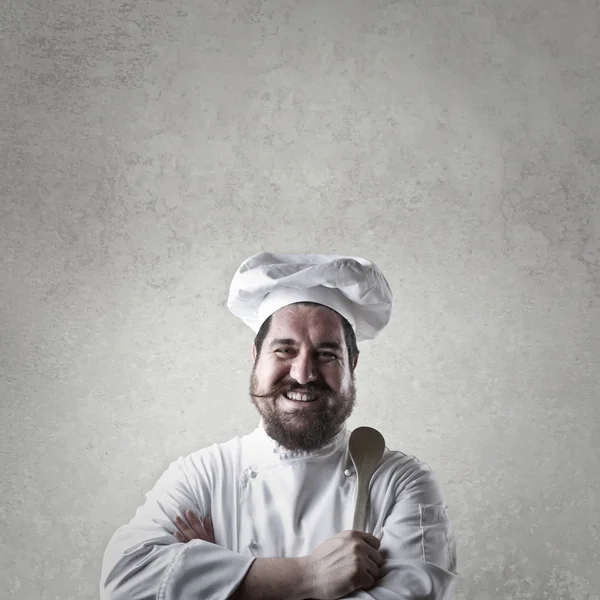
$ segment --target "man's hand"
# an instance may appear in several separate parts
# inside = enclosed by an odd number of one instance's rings
[[[194,539],[198,539],[212,543],[215,543],[213,526],[210,517],[205,517],[204,524],[192,510],[186,510],[183,517],[177,516],[174,520],[178,530],[173,531],[173,534],[179,542],[186,543]]]
[[[380,540],[376,537],[367,533],[348,530],[328,538],[309,555],[301,559],[306,569],[306,573],[312,584],[312,597],[324,600],[334,600],[345,596],[359,589],[368,590],[373,588],[380,576],[380,568],[384,562],[384,558],[378,551]]]

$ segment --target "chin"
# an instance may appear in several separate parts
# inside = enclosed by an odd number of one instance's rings
[[[304,409],[298,409],[298,411],[282,413],[278,412],[263,416],[266,430],[270,437],[284,447],[292,451],[310,451],[319,449],[329,442],[338,429],[330,419],[322,414],[318,415],[314,413],[304,415]]]

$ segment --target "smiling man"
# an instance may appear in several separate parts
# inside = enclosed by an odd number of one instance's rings
[[[274,254],[262,252],[244,261],[231,281],[228,308],[256,333],[252,352],[254,362],[250,380],[250,398],[261,416],[258,427],[249,434],[198,451],[174,461],[162,475],[132,519],[114,533],[104,554],[100,586],[102,599],[223,600],[227,598],[288,600],[353,598],[383,600],[450,600],[456,577],[456,545],[440,485],[430,467],[413,457],[387,449],[371,480],[366,532],[352,531],[357,482],[348,450],[349,430],[344,426],[356,402],[355,371],[358,361],[358,342],[374,338],[390,321],[393,297],[386,279],[374,263],[361,257],[315,254]]]
[[[301,450],[309,451],[320,449],[338,433],[352,412],[356,396],[354,373],[358,356],[350,365],[340,315],[331,309],[320,304],[302,303],[286,306],[278,310],[271,318],[268,343],[259,361],[257,348],[253,346],[254,367],[251,380],[250,395],[262,418],[265,429],[269,436],[281,445],[292,451]]]

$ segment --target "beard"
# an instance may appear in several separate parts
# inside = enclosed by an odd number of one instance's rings
[[[291,390],[291,384],[284,385],[269,394],[261,395],[257,394],[258,384],[253,370],[250,391],[251,399],[261,416],[263,420],[265,430],[270,437],[282,446],[291,451],[312,451],[320,449],[328,443],[340,430],[353,411],[356,398],[356,389],[353,382],[350,392],[345,395],[331,394],[313,385],[305,385],[301,387],[315,393],[319,396],[318,402],[322,405],[316,408],[300,408],[293,410],[281,410],[277,404],[282,394]]]

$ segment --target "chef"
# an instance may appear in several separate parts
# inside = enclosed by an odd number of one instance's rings
[[[355,372],[359,355],[357,343],[374,338],[390,321],[394,295],[380,269],[367,258],[329,254],[289,254],[261,252],[243,261],[232,279],[227,307],[257,334],[252,348],[253,362],[248,395],[261,416],[257,428],[249,434],[207,447],[171,462],[131,520],[115,531],[104,553],[99,593],[103,600],[216,600],[235,599],[290,600],[346,598],[360,600],[450,600],[457,576],[456,543],[438,478],[427,465],[414,457],[387,448],[370,481],[370,497],[365,532],[352,531],[357,485],[357,479],[348,448],[350,432],[345,425],[356,401]]]

